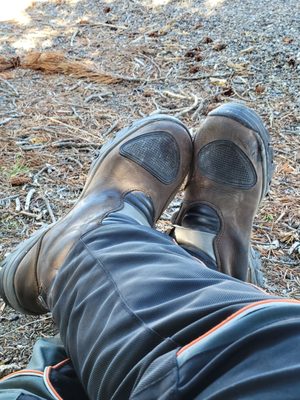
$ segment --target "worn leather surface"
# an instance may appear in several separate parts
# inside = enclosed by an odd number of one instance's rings
[[[263,173],[260,148],[257,133],[233,120],[222,116],[208,116],[195,138],[194,145],[194,158],[193,167],[190,173],[182,206],[175,221],[175,225],[181,225],[184,218],[189,209],[205,205],[216,211],[219,218],[220,227],[214,238],[213,244],[217,266],[220,271],[245,281],[247,276],[249,244],[253,219],[258,207],[262,192]],[[232,141],[248,159],[252,164],[257,178],[252,187],[246,189],[213,180],[203,174],[199,166],[198,155],[202,148],[212,141]],[[235,160],[232,160],[232,168],[234,168]],[[200,224],[198,230],[202,231]],[[206,217],[201,215],[200,219]]]

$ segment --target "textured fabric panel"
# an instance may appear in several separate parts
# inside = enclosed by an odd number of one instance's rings
[[[233,187],[244,189],[248,189],[252,187],[256,184],[257,178],[255,170],[251,162],[244,152],[236,145],[233,142],[224,140],[217,140],[206,145],[198,152],[198,165],[202,174],[210,179],[220,183],[226,184]]]
[[[121,146],[120,151],[121,155],[135,162],[141,166],[163,183],[168,184],[172,183],[176,179],[180,164],[180,152],[177,144],[174,138],[169,134],[165,132],[152,132],[154,133],[149,133],[130,140]]]
[[[205,267],[177,245],[168,236],[149,228],[127,221],[125,215],[123,222],[115,220],[112,214],[105,219],[105,225],[98,227],[84,236],[77,244],[57,275],[55,283],[51,292],[50,303],[54,318],[59,326],[61,335],[76,371],[91,399],[112,400],[120,400],[129,399],[133,393],[143,399],[159,398],[155,378],[169,372],[163,370],[171,368],[168,363],[161,365],[155,363],[158,373],[153,368],[156,359],[185,345],[248,303],[265,299],[270,297],[253,287]],[[149,386],[150,395],[146,395],[144,389]],[[153,379],[147,377],[148,368]]]
[[[153,384],[153,382],[157,381],[161,379],[171,371],[176,363],[176,351],[174,351],[157,358],[147,369],[147,373],[143,375],[141,379],[133,396],[143,391]]]
[[[247,306],[237,312],[208,332],[181,349],[177,354],[177,359],[179,367],[181,367],[197,355],[206,353],[212,350],[229,347],[236,341],[268,326],[275,321],[283,321],[295,317],[300,317],[300,302],[285,300],[270,300],[254,303]]]
[[[178,390],[180,399],[209,400],[222,400],[226,399],[251,400],[298,400],[300,391],[300,363],[299,359],[300,349],[299,333],[300,329],[300,315],[299,311],[291,315],[283,316],[279,318],[273,317],[272,312],[266,318],[264,326],[259,328],[254,325],[248,334],[241,334],[238,339],[227,345],[209,349],[194,355],[179,370]]]

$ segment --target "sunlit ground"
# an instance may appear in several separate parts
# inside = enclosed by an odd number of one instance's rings
[[[13,20],[19,23],[24,24],[29,24],[30,18],[26,12],[26,9],[34,3],[51,1],[49,2],[55,2],[58,0],[0,0],[2,4],[0,10],[0,21],[4,21]],[[166,5],[172,0],[141,0],[141,4],[147,5],[151,7],[157,7]],[[208,11],[212,11],[221,6],[224,2],[224,0],[205,0],[204,5]],[[192,2],[188,0],[178,2],[180,6],[192,6]],[[67,2],[75,4],[80,0],[66,0]],[[113,3],[114,0],[106,0],[107,3]]]
[[[4,1],[2,0],[2,2],[0,12],[0,21],[15,20],[20,23],[24,23],[24,24],[28,23],[29,18],[25,11],[27,7],[31,6],[33,2],[33,0],[8,0]]]
[[[21,25],[29,25],[31,21],[31,18],[28,12],[31,6],[38,5],[38,3],[50,3],[59,4],[59,0],[0,0],[0,22],[9,21]],[[11,37],[9,41],[11,46],[16,49],[27,50],[31,50],[37,47],[44,49],[48,49],[52,47],[52,37],[56,35],[56,32],[50,27],[45,26],[41,29],[31,29],[23,33],[21,37],[15,38]],[[1,42],[8,42],[8,37],[4,35],[0,41],[0,53],[2,50]],[[81,0],[64,0],[64,3],[75,4]]]
[[[30,22],[30,18],[26,12],[26,9],[35,3],[50,2],[56,2],[56,0],[0,0],[1,4],[0,9],[0,21],[8,21],[13,20],[21,24],[26,24]],[[80,0],[67,0],[68,3],[75,4]]]
[[[204,2],[204,6],[206,9],[206,13],[205,11],[206,16],[210,16],[217,12],[217,11],[223,4],[225,0],[205,0]]]
[[[218,8],[222,6],[225,0],[204,0],[196,2],[195,0],[140,0],[139,3],[146,7],[148,7],[153,10],[169,4],[169,3],[178,4],[178,8],[186,8],[193,12],[197,12],[201,11],[203,14],[210,15],[214,13]],[[112,3],[116,0],[103,0],[107,3]]]
[[[50,3],[59,4],[61,0],[0,0],[0,23],[4,21],[12,21],[20,25],[29,25],[31,21],[29,10],[34,4],[52,2]],[[42,49],[48,49],[52,47],[52,37],[56,34],[50,27],[45,27],[40,30],[31,30],[23,34],[22,36],[15,39],[11,46],[16,49],[29,50],[34,49],[38,46]],[[225,0],[203,0],[197,3],[195,0],[178,0],[178,7],[190,9],[190,11],[199,12],[208,16],[217,11],[223,4]],[[153,11],[167,5],[175,0],[136,0],[136,2],[148,7]],[[77,3],[82,0],[62,0],[66,3],[75,5]],[[113,4],[115,0],[104,0],[106,3]],[[202,4],[201,8],[198,4]],[[4,36],[2,39],[6,39]]]
[[[224,0],[206,0],[205,2],[205,6],[208,8],[216,8],[220,6],[224,3]]]

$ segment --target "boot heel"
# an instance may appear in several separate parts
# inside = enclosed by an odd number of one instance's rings
[[[0,264],[0,295],[6,304],[18,311],[22,313],[28,314],[31,313],[27,310],[23,309],[19,302],[16,294],[14,288],[14,280],[15,274],[20,262],[24,258],[27,253],[35,244],[50,228],[53,224],[49,225],[40,229],[36,232],[28,239],[18,245],[15,250],[4,259]]]

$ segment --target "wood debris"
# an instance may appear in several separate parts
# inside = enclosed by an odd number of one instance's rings
[[[111,84],[120,82],[122,79],[109,74],[97,72],[87,61],[76,61],[68,60],[62,52],[30,52],[21,57],[16,57],[8,58],[0,57],[0,73],[9,69],[20,68],[29,69],[41,71],[47,74],[62,74],[77,78],[85,79],[92,82],[106,84]]]

